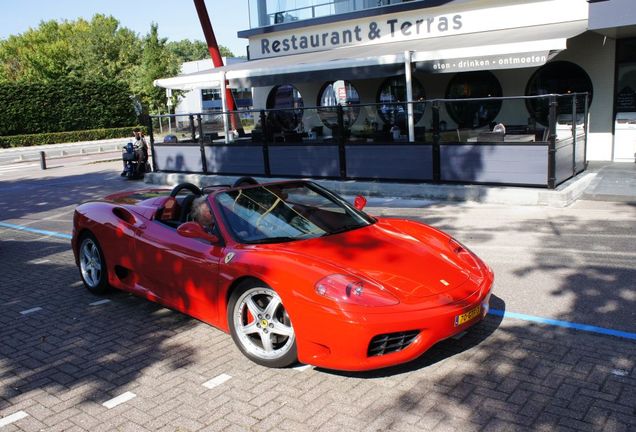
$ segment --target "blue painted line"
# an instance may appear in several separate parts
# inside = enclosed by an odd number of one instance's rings
[[[17,225],[8,223],[0,222],[0,227],[2,227],[39,234],[55,237],[66,239],[71,239],[72,237],[71,235],[52,231],[44,230]]]
[[[609,335],[632,340],[636,340],[636,333],[633,333],[605,328],[591,325],[571,322],[540,317],[518,313],[505,311],[494,309],[490,309],[488,314],[496,316],[500,316],[506,318],[510,318],[551,325],[565,328],[597,333],[605,335]]]

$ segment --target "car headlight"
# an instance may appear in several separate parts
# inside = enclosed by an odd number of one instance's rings
[[[349,275],[335,274],[325,277],[316,283],[315,290],[317,294],[335,301],[353,305],[364,306],[387,306],[394,305],[399,303],[398,299],[378,284]]]

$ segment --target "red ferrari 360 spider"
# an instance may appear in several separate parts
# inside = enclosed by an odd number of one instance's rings
[[[486,316],[494,276],[492,270],[472,252],[445,233],[427,225],[409,220],[368,216],[362,210],[367,200],[357,196],[354,205],[311,181],[286,181],[273,183],[207,187],[202,190],[189,183],[178,184],[171,192],[157,190],[115,194],[100,202],[83,203],[75,211],[72,244],[82,280],[91,292],[102,293],[109,287],[127,291],[176,309],[230,333],[241,352],[255,363],[272,367],[285,367],[297,361],[331,369],[366,370],[398,364],[417,358],[435,343],[465,330]],[[214,223],[204,226],[192,219],[194,199],[205,194],[206,198],[198,201],[212,213]]]

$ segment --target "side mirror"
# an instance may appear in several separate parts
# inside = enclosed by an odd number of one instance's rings
[[[359,195],[355,197],[354,202],[354,207],[359,210],[363,210],[367,203],[367,199],[360,195]]]
[[[177,233],[182,236],[189,238],[202,239],[210,242],[211,243],[218,243],[219,239],[218,237],[205,231],[198,222],[186,222],[177,227]]]

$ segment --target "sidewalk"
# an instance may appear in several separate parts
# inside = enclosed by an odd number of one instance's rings
[[[533,205],[556,207],[565,207],[580,199],[605,201],[636,202],[636,163],[591,162],[588,169],[574,178],[567,181],[554,190],[535,188],[471,185],[416,183],[397,183],[360,181],[316,180],[322,185],[340,194],[347,195],[360,194],[369,197],[380,197],[406,199],[421,199],[451,201],[470,201],[494,204]],[[159,173],[149,173],[144,181],[149,184],[172,185],[182,182],[189,182],[203,186],[215,184],[232,184],[238,176],[224,176],[193,174]],[[282,180],[282,178],[254,177],[261,182]]]

